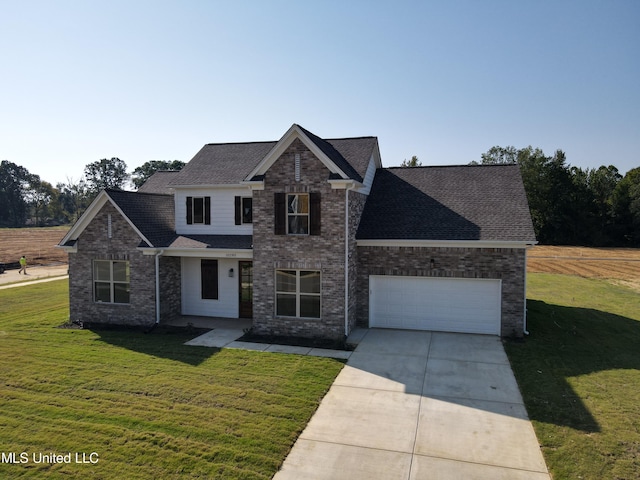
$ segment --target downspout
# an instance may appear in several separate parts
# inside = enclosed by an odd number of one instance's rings
[[[346,187],[345,192],[345,289],[344,299],[345,308],[344,329],[345,341],[349,334],[349,190],[353,189],[355,184],[352,183]]]
[[[160,287],[159,280],[160,282],[159,265],[159,257],[164,254],[164,250],[160,250],[155,256],[155,282],[156,304],[156,318],[155,325],[157,326],[160,322]]]
[[[525,271],[524,279],[524,322],[523,331],[524,335],[528,336],[529,332],[527,329],[527,259],[529,246],[525,248],[524,265],[524,273]]]

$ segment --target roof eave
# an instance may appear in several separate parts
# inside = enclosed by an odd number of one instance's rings
[[[219,258],[240,259],[253,259],[253,249],[235,249],[213,248],[180,248],[164,247],[160,248],[154,247],[138,247],[137,249],[145,255],[157,255],[161,250],[162,256],[177,257]]]
[[[327,182],[331,185],[332,189],[346,189],[350,187],[357,188],[355,189],[361,188],[364,186],[362,183],[352,179],[328,179]]]
[[[222,189],[241,188],[245,188],[247,181],[242,180],[237,183],[217,184],[192,184],[178,185],[174,185],[170,188],[177,189],[185,189],[183,190],[192,189]]]
[[[410,239],[356,239],[357,246],[370,247],[428,247],[435,248],[439,247],[472,248],[529,248],[538,243],[536,240],[432,240]]]

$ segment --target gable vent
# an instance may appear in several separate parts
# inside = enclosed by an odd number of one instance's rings
[[[300,181],[300,165],[301,161],[300,158],[300,154],[295,153],[295,179],[296,181]]]

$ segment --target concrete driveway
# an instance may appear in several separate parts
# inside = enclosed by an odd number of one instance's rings
[[[479,335],[372,329],[367,331],[286,459],[274,480],[303,479],[386,479],[406,479],[550,480],[549,475],[510,366],[499,338]]]

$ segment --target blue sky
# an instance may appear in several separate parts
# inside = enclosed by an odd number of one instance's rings
[[[324,138],[377,135],[384,166],[393,166],[416,154],[424,165],[467,164],[495,145],[542,148],[548,155],[563,148],[571,165],[587,168],[613,164],[623,173],[640,165],[640,0],[373,1],[349,0],[302,1],[90,0],[29,1],[0,0],[0,157],[23,166],[51,183],[80,178],[85,165],[103,158],[120,157],[131,170],[149,160],[189,160],[204,143],[276,140],[295,122]]]

